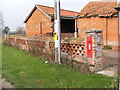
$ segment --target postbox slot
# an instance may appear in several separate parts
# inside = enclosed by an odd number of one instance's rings
[[[87,37],[87,57],[92,58],[92,37]]]

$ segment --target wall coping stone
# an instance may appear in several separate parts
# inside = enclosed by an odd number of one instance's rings
[[[92,30],[85,30],[86,33],[100,33],[104,30],[94,29],[90,29]]]

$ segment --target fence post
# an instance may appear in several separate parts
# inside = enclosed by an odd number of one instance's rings
[[[92,29],[90,30],[86,30],[86,38],[85,36],[86,44],[86,55],[88,62],[89,67],[91,71],[98,71],[103,69],[103,53],[102,55],[103,50],[102,52],[103,47],[103,43],[102,30]]]

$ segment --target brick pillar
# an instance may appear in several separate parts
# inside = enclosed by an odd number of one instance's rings
[[[103,45],[103,41],[102,30],[92,29],[90,30],[86,30],[86,38],[85,36],[86,44],[86,55],[89,67],[91,71],[98,71],[103,69],[103,57],[102,53]],[[91,48],[89,44],[88,46],[89,42],[88,44],[89,39],[88,41],[89,37],[90,37],[92,41],[92,45]],[[93,49],[91,50],[93,51],[88,52],[89,48]],[[88,55],[89,54],[91,55]]]

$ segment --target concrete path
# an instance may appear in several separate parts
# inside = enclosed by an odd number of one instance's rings
[[[98,74],[102,74],[108,76],[113,76],[111,77],[115,76],[116,78],[118,71],[118,63],[120,60],[119,61],[120,58],[119,53],[120,55],[120,51],[118,52],[119,51],[105,50],[104,49],[103,54],[104,61],[103,64],[104,70],[97,72]]]
[[[3,78],[4,79],[0,78],[0,90],[3,88],[14,88],[14,86],[9,83]]]
[[[97,72],[97,74],[101,74],[112,77],[117,77],[118,75],[118,67],[116,66],[108,68],[107,68],[101,71]]]
[[[120,60],[117,59],[120,59],[120,55],[119,57],[120,51],[119,52],[117,51],[108,50],[104,50],[103,53],[104,61],[103,65],[105,69],[106,68],[112,67],[118,65],[118,61],[120,61]]]

